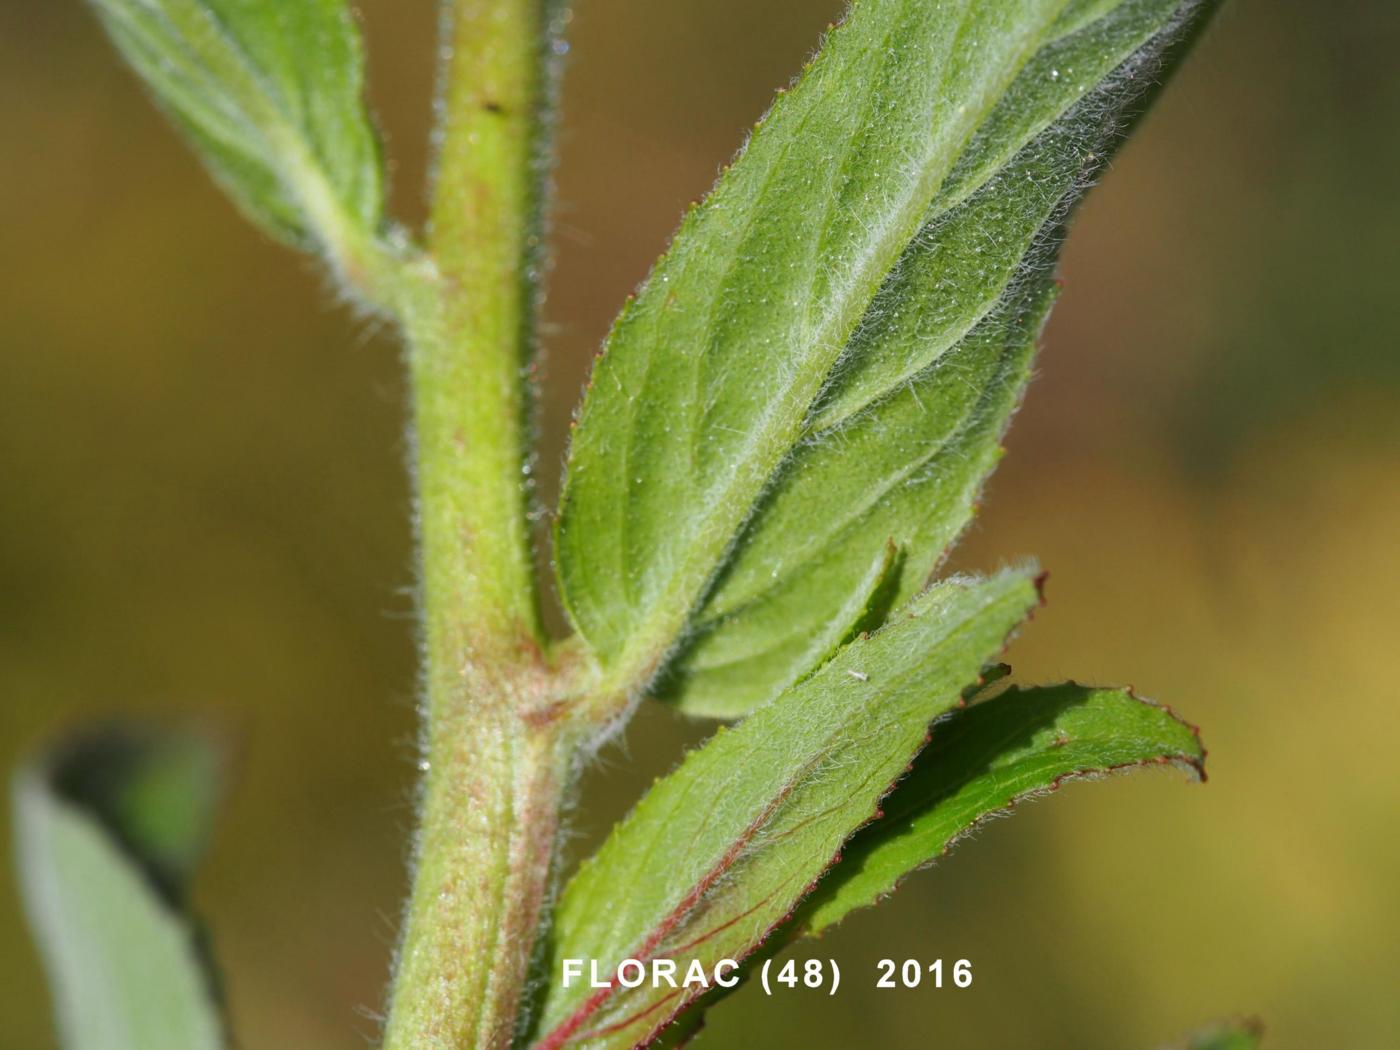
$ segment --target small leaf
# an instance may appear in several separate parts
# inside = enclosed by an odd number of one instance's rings
[[[1039,599],[1027,574],[1007,572],[983,581],[954,580],[933,587],[876,634],[845,646],[816,673],[733,728],[724,728],[657,784],[567,885],[557,910],[537,1046],[630,1047],[657,1031],[695,994],[653,987],[590,989],[586,978],[566,990],[561,983],[563,958],[593,959],[610,978],[622,959],[674,958],[711,967],[722,958],[743,958],[783,918],[829,865],[851,831],[867,820],[923,742],[930,720],[958,703],[961,689],[1003,648],[1007,636]]]
[[[1153,764],[1173,763],[1203,777],[1205,752],[1195,730],[1166,709],[1140,699],[1125,690],[1089,688],[1071,683],[1052,687],[1012,688],[950,715],[933,727],[931,744],[915,760],[911,771],[881,803],[881,817],[856,833],[842,850],[842,858],[788,920],[765,940],[758,959],[771,957],[800,937],[820,934],[854,910],[879,902],[910,872],[935,861],[980,824],[1031,796],[1051,791],[1068,780],[1088,779]],[[700,1029],[706,1012],[731,992],[718,987],[687,1007],[665,1034],[677,1044]],[[752,958],[743,970],[746,979],[756,964]]]
[[[844,860],[805,902],[789,932],[792,937],[820,933],[853,910],[877,902],[908,873],[937,859],[980,823],[1032,796],[1057,789],[1062,783],[1155,764],[1175,764],[1203,777],[1205,752],[1195,729],[1169,711],[1120,689],[1094,688],[1071,684],[1035,688],[1011,687],[996,697],[956,713],[934,727],[932,744],[917,758],[913,771],[882,804],[883,817],[857,834],[844,851]]]
[[[210,744],[197,738],[155,737],[114,732],[80,738],[18,774],[14,794],[20,876],[26,908],[49,975],[63,1044],[72,1050],[212,1050],[225,1044],[216,985],[208,969],[200,931],[184,912],[186,883],[204,844],[207,823],[217,794],[219,757]]]
[[[627,686],[651,676],[689,624],[698,647],[670,674],[671,693],[689,710],[733,710],[736,702],[700,686],[687,698],[687,665],[699,672],[752,628],[735,616],[741,605],[759,621],[782,626],[770,638],[775,652],[800,631],[780,609],[759,609],[746,573],[762,571],[772,589],[794,588],[791,604],[809,624],[827,624],[855,590],[873,552],[891,536],[906,552],[898,594],[914,594],[961,523],[995,449],[1009,406],[962,452],[980,467],[923,505],[917,523],[865,515],[870,534],[854,536],[845,492],[810,502],[781,539],[798,549],[838,532],[859,552],[818,577],[797,581],[748,549],[762,544],[767,495],[805,470],[812,445],[856,443],[837,422],[859,423],[863,440],[902,453],[909,475],[935,474],[929,444],[944,437],[855,417],[921,374],[966,339],[995,340],[983,323],[995,315],[1002,330],[1023,331],[1027,305],[1048,302],[1042,289],[1066,207],[1098,165],[1127,102],[1148,82],[1144,71],[1208,6],[1188,0],[960,0],[867,0],[855,5],[792,90],[780,98],[705,203],[691,212],[637,298],[620,315],[595,370],[573,442],[555,542],[561,590],[573,622],[607,669]],[[1025,368],[991,373],[965,402],[1015,405]],[[781,690],[788,670],[778,654],[770,673],[759,658],[764,632],[754,625],[749,668],[757,697]],[[920,545],[906,547],[900,531],[919,533]],[[950,369],[939,380],[974,385]]]
[[[145,81],[157,101],[186,134],[213,175],[246,214],[275,237],[308,249],[318,243],[338,253],[342,241],[375,233],[384,203],[379,146],[362,102],[363,58],[358,30],[342,0],[91,0],[117,46]]]
[[[1187,1039],[1181,1046],[1181,1050],[1257,1050],[1263,1043],[1264,1025],[1254,1018],[1228,1023],[1212,1027],[1197,1033]]]

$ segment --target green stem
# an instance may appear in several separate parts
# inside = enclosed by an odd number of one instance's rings
[[[553,863],[558,816],[577,740],[560,713],[568,676],[551,667],[538,613],[526,501],[526,393],[522,377],[532,348],[541,185],[536,166],[548,86],[545,0],[455,0],[451,19],[428,261],[400,298],[411,360],[426,692],[425,762],[414,877],[391,997],[384,1045],[392,1050],[508,1046],[513,1035]]]

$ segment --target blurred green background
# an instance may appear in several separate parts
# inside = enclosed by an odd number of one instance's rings
[[[1023,678],[1131,682],[1204,725],[1212,780],[1192,788],[1165,774],[1070,789],[997,825],[811,950],[847,969],[842,994],[766,1000],[752,987],[714,1014],[708,1046],[1150,1047],[1205,1020],[1244,1011],[1268,1018],[1271,1049],[1400,1046],[1400,782],[1395,637],[1400,628],[1400,370],[1397,9],[1392,3],[1234,0],[1082,213],[1063,262],[1066,292],[1046,336],[1039,377],[957,564],[984,568],[1034,552],[1051,569],[1050,602],[1012,654]],[[0,0],[0,766],[62,728],[119,710],[224,725],[236,740],[235,782],[196,899],[214,930],[243,1047],[359,1047],[374,1034],[401,895],[414,756],[411,561],[399,367],[391,337],[346,314],[311,264],[259,239],[221,199],[115,58],[78,0]],[[540,472],[543,497],[553,498],[568,410],[611,315],[767,102],[839,10],[838,0],[580,0],[566,79]],[[436,4],[361,3],[400,215],[420,220]],[[572,849],[583,850],[696,732],[650,709],[588,775]],[[7,813],[0,838],[0,1047],[52,1047],[46,993],[14,894]],[[862,977],[883,957],[971,958],[977,979],[971,991],[875,992]]]

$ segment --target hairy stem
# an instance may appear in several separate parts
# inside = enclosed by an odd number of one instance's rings
[[[527,392],[522,377],[533,343],[536,244],[542,192],[536,164],[548,91],[546,0],[455,0],[448,20],[439,148],[429,240],[429,262],[401,298],[411,360],[425,669],[425,763],[414,878],[389,1009],[384,1045],[392,1050],[509,1046],[553,862],[558,813],[576,741],[553,712],[564,687],[545,650],[534,584],[525,488]]]

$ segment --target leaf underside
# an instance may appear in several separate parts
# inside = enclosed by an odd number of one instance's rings
[[[657,691],[690,713],[736,717],[790,685],[804,640],[836,631],[866,585],[870,564],[891,541],[900,552],[877,613],[898,607],[921,589],[967,521],[1026,381],[1035,337],[1053,296],[1050,276],[1068,210],[1113,148],[1131,102],[1148,83],[1159,59],[1207,7],[1185,0],[861,0],[788,92],[780,97],[706,201],[688,214],[670,248],[608,335],[574,433],[555,539],[560,588],[572,620],[604,666],[628,682],[652,674],[671,653]]]
[[[850,643],[811,677],[756,711],[737,728],[722,728],[652,790],[567,885],[558,904],[550,949],[549,983],[537,1024],[538,1046],[629,1047],[659,1030],[684,1003],[683,993],[651,988],[565,989],[559,979],[562,958],[594,958],[608,974],[623,960],[671,957],[714,961],[745,956],[786,916],[830,863],[850,833],[873,816],[880,800],[923,744],[929,721],[958,703],[963,686],[1004,647],[1007,636],[1039,599],[1027,573],[1007,572],[983,581],[952,580],[930,589],[878,633]]]
[[[346,220],[369,232],[379,227],[383,202],[382,170],[378,142],[362,102],[363,60],[359,31],[342,0],[90,0],[117,46],[145,82],[155,99],[189,139],[214,177],[248,217],[276,238],[304,247],[313,246],[319,224]]]
[[[209,816],[216,798],[218,756],[209,743],[193,738],[154,737],[116,731],[80,738],[16,776],[14,798],[21,885],[26,909],[54,991],[57,1020],[64,1045],[72,1050],[216,1050],[226,1043],[216,984],[207,964],[201,931],[185,912],[185,885],[203,846]]]

